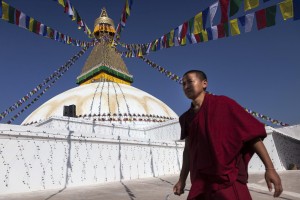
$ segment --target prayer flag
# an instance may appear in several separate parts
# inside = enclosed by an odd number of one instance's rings
[[[2,19],[6,21],[10,20],[9,19],[9,5],[6,3],[2,1]]]
[[[194,17],[192,18],[188,21],[189,32],[188,30],[189,33],[193,33],[194,29],[194,18],[196,17]]]
[[[292,18],[294,16],[293,11],[293,4],[292,0],[286,0],[280,3],[279,4],[279,5],[281,12],[282,15],[284,20],[286,20]]]
[[[58,3],[64,7],[65,7],[65,4],[64,0],[58,0]]]
[[[174,46],[174,30],[172,30],[170,31],[169,40],[169,47],[170,47]]]
[[[233,36],[241,34],[240,33],[239,27],[238,24],[238,20],[237,19],[233,19],[231,20],[230,21],[230,27],[232,37]]]
[[[129,17],[130,13],[130,10],[128,0],[126,0],[126,6],[125,4],[126,8],[126,12],[128,15]]]
[[[222,38],[225,37],[226,33],[225,35],[225,29],[224,24],[220,23],[222,24],[218,24],[217,26],[218,32],[218,38]]]
[[[194,34],[195,40],[196,38],[197,43],[200,43],[201,41],[200,34]]]
[[[41,22],[37,21],[36,22],[36,26],[35,33],[38,34],[39,34],[41,26]]]
[[[259,6],[259,0],[245,0],[244,3],[244,7],[245,11],[255,8]]]
[[[208,37],[208,40],[212,40],[213,39],[212,30],[212,29],[213,28],[210,27],[206,28],[206,29]]]
[[[32,33],[34,29],[34,27],[33,29],[35,19],[34,21],[34,19],[30,17],[29,24],[29,29]]]
[[[193,33],[195,34],[200,33],[203,29],[203,23],[202,12],[198,13],[194,18],[194,28]]]
[[[192,33],[190,34],[191,38],[192,44],[196,44],[197,42],[197,40],[194,34]]]
[[[29,19],[28,15],[27,17],[23,12],[20,13],[19,22],[19,27],[25,28],[26,30],[27,26],[25,25],[28,23],[26,23]]]
[[[217,11],[218,5],[219,5],[219,1],[217,1],[217,2],[213,4],[209,7],[210,17],[210,26],[214,25],[213,24],[213,20]]]
[[[0,2],[0,16],[2,19],[2,0]]]
[[[15,22],[15,8],[11,6],[9,6],[9,18],[8,22],[14,24]]]
[[[245,16],[242,16],[238,18],[242,26],[245,26]]]
[[[218,27],[217,26],[213,26],[211,27],[212,31],[213,40],[219,39],[218,38]]]
[[[255,12],[257,25],[258,30],[260,30],[267,27],[266,11],[266,9],[262,9],[260,10]]]
[[[202,18],[203,22],[202,20],[203,24],[203,27],[205,30],[206,26],[207,20],[209,9],[209,7],[207,7],[202,13]]]
[[[274,26],[276,22],[276,17],[277,5],[272,5],[274,6],[271,6],[267,8],[266,9],[266,13],[267,27]]]
[[[73,8],[69,0],[67,0],[67,3],[65,4],[69,4],[68,5],[67,9],[68,7],[67,11],[69,16],[73,16],[74,15]]]
[[[183,26],[181,24],[180,26],[175,28],[174,31],[174,46],[179,46],[179,40],[178,42],[179,37],[178,39],[179,33],[179,28],[182,29],[179,27]]]
[[[242,0],[230,0],[230,15],[229,15],[230,17],[237,13],[239,10],[240,6],[242,2]]]
[[[229,0],[218,0],[220,1],[221,11],[221,23],[229,22],[228,21],[228,12],[229,4]]]
[[[206,30],[203,30],[200,34],[200,36],[203,42],[209,41],[208,40],[208,35]]]
[[[18,27],[19,25],[20,20],[19,22],[20,19],[20,16],[21,12],[20,11],[16,9],[15,12],[15,23]]]
[[[299,20],[300,18],[300,1],[298,0],[293,0],[293,6],[294,20]]]
[[[180,45],[185,45],[186,43],[186,36],[188,28],[188,22],[184,22],[182,25],[181,33],[180,38]]]
[[[250,32],[252,30],[254,17],[254,13],[250,13],[246,15],[245,18],[245,32]]]

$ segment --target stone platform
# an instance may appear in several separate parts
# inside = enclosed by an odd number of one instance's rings
[[[189,191],[179,197],[172,194],[172,188],[178,179],[178,175],[172,175],[170,176],[163,176],[143,179],[119,182],[115,182],[104,184],[93,185],[81,187],[72,187],[59,190],[51,190],[5,195],[0,195],[0,200],[103,200],[177,200],[185,200]],[[291,171],[279,172],[283,183],[284,193],[277,199],[290,200],[300,200],[300,170],[296,171]],[[248,187],[249,187],[253,200],[269,200],[274,199],[272,195],[267,188],[264,179],[264,174],[260,173],[260,174],[254,173],[256,174],[250,174]],[[189,188],[190,184],[186,186]]]

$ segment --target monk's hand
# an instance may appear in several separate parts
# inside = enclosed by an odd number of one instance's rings
[[[275,169],[266,169],[265,175],[265,179],[270,192],[271,192],[273,188],[272,184],[274,185],[275,191],[273,196],[275,197],[279,197],[283,191],[283,190],[280,177],[279,176]]]
[[[184,193],[185,184],[186,183],[180,180],[175,184],[174,188],[173,186],[173,191],[175,195],[179,195],[179,196]]]

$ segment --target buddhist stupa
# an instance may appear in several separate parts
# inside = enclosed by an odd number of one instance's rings
[[[22,125],[34,125],[53,117],[65,116],[64,109],[68,106],[72,105],[72,117],[80,118],[112,124],[121,124],[133,126],[145,126],[157,124],[169,120],[178,118],[177,114],[164,103],[153,96],[132,86],[133,77],[129,72],[121,56],[113,45],[113,40],[115,33],[114,21],[109,17],[104,7],[99,17],[95,20],[94,29],[94,35],[97,42],[86,61],[76,82],[79,86],[64,92],[54,97],[42,105],[33,112],[23,121]]]

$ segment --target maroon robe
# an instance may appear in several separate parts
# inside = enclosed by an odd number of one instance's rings
[[[242,183],[246,183],[248,178],[247,168],[250,160],[254,152],[247,142],[259,137],[263,138],[267,137],[264,125],[248,113],[238,104],[233,100],[225,96],[219,96],[206,94],[203,102],[198,112],[194,113],[192,108],[180,116],[181,134],[181,140],[189,136],[189,149],[191,188],[188,199],[192,199],[200,194],[219,190],[228,187],[238,180]]]

